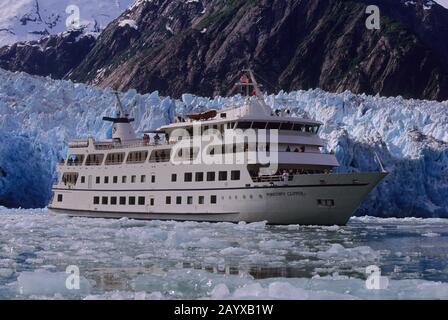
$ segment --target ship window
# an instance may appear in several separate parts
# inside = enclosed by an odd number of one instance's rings
[[[88,166],[98,166],[102,164],[103,163],[104,155],[105,154],[89,154],[87,157],[85,165]]]
[[[184,176],[184,181],[187,182],[192,182],[192,173],[185,173]]]
[[[84,155],[81,155],[73,154],[69,156],[67,160],[67,165],[70,166],[81,166],[83,163],[84,159]]]
[[[63,200],[63,195],[62,194],[58,194],[57,199],[58,202],[62,202]]]
[[[85,176],[82,176],[81,179],[81,183],[85,183]]]
[[[127,177],[126,176],[122,176],[122,183],[126,183]]]
[[[219,181],[226,181],[227,179],[227,171],[220,171],[219,174]]]
[[[95,196],[93,200],[93,203],[97,205],[98,204],[100,203],[100,197],[96,196]]]
[[[111,197],[110,204],[113,205],[117,205],[117,197]]]
[[[269,130],[275,129],[279,129],[280,128],[280,124],[282,123],[274,122],[270,122],[272,123],[268,123],[267,128]]]
[[[136,201],[136,198],[134,196],[130,196],[132,197],[129,197],[129,202],[128,200],[129,205],[135,205]]]
[[[199,196],[198,203],[202,205],[203,203],[204,205],[205,200],[204,196]]]
[[[113,183],[116,184],[118,183],[118,176],[114,176],[113,179]]]
[[[104,178],[104,183],[107,184],[109,183],[109,178],[110,177],[106,176]]]
[[[166,198],[166,204],[169,204],[167,205],[171,204],[171,198],[172,197],[168,196]]]
[[[80,175],[76,172],[67,172],[63,174],[62,178],[62,182],[66,185],[76,185],[78,179],[78,175]]]
[[[225,113],[221,113],[220,116],[222,118],[226,118],[227,116],[227,114]]]
[[[294,123],[293,129],[294,131],[298,131],[301,132],[303,127],[303,125],[301,124],[296,123],[295,125]]]
[[[102,197],[102,203],[103,205],[107,205],[108,203],[108,197]]]
[[[133,175],[131,177],[131,183],[136,183],[136,177],[137,176]]]
[[[154,198],[151,198],[150,201],[150,205],[153,206],[155,205],[155,201]]]
[[[267,124],[266,122],[254,122],[252,126],[253,129],[265,129]]]
[[[141,180],[140,178],[141,183],[145,183],[146,181],[146,175],[141,175]]]
[[[236,181],[236,180],[240,180],[240,171],[231,171],[231,180]]]
[[[250,122],[238,122],[237,125],[237,127],[235,128],[240,129],[248,129],[250,128],[252,123]]]
[[[126,197],[120,197],[120,205],[126,205]]]
[[[125,153],[111,153],[107,155],[105,164],[108,165],[118,165],[123,163],[125,155]]]
[[[138,197],[138,204],[141,205],[145,205],[145,197]]]
[[[281,128],[281,130],[286,130],[288,131],[293,130],[294,126],[294,124],[292,123],[282,123]]]
[[[172,174],[171,176],[171,180],[172,182],[176,182],[177,180],[177,175],[176,174]]]
[[[156,182],[156,178],[155,175],[152,175],[151,178],[151,183],[155,183]]]
[[[130,152],[127,159],[127,163],[142,163],[146,161],[148,155],[148,151],[133,151],[135,152]]]
[[[100,177],[96,177],[96,184],[100,184]]]
[[[202,172],[196,172],[195,175],[195,181],[200,182],[202,182],[204,179],[204,173]]]
[[[182,205],[182,198],[183,197],[180,196],[176,197],[176,204],[180,205],[181,203]]]
[[[187,203],[188,205],[192,205],[193,203],[193,197],[192,196],[188,196],[187,199]]]
[[[332,199],[318,199],[317,202],[318,206],[323,207],[334,207],[335,205],[335,201]]]
[[[211,205],[212,204],[216,204],[217,202],[217,196],[216,195],[212,195],[210,198]]]
[[[207,172],[207,181],[215,181],[215,172]]]
[[[170,149],[167,149],[163,150],[155,150],[151,153],[150,157],[149,162],[169,162],[170,160],[170,155],[171,151]]]

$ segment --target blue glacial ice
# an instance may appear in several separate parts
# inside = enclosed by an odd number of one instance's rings
[[[294,114],[318,120],[324,124],[320,135],[327,141],[328,150],[334,150],[341,164],[340,171],[377,171],[381,168],[373,155],[378,154],[387,170],[391,173],[379,187],[369,195],[358,211],[359,215],[389,216],[448,217],[448,102],[409,100],[398,97],[387,98],[353,94],[347,91],[341,94],[329,93],[316,89],[266,96],[265,100],[272,108],[289,107]],[[100,120],[103,115],[112,115],[114,111],[114,97],[111,89],[103,89],[67,81],[59,81],[0,70],[0,132],[2,139],[0,146],[0,206],[45,207],[51,196],[51,185],[56,177],[55,168],[57,160],[65,156],[67,142],[76,137],[106,138],[110,133],[110,125]],[[136,118],[135,129],[139,132],[156,128],[171,121],[175,113],[184,114],[200,106],[221,108],[239,101],[241,96],[204,98],[185,93],[180,100],[160,96],[157,92],[141,95],[133,89],[123,94],[123,102],[131,111],[132,116]]]

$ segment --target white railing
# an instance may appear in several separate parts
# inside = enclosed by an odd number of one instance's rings
[[[146,141],[142,139],[137,139],[139,140],[133,140],[122,142],[99,142],[93,144],[96,150],[122,149],[133,148],[142,147],[146,147],[150,146],[152,147],[164,145],[169,145],[168,143],[159,141],[160,142],[152,142]]]

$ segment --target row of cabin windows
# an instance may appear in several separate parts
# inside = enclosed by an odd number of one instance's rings
[[[321,125],[315,125],[303,124],[287,122],[257,122],[241,121],[236,123],[235,122],[231,122],[221,125],[216,124],[214,125],[202,125],[202,131],[203,133],[210,129],[222,131],[225,129],[266,129],[268,130],[273,129],[289,131],[294,131],[312,133],[317,134]],[[222,119],[226,117],[226,114],[221,114]],[[191,131],[191,128],[187,128],[187,130]]]
[[[177,196],[176,198],[175,196],[175,203],[178,205],[184,204],[181,196]],[[205,204],[205,197],[203,196],[198,196],[198,198],[197,203],[201,205]],[[216,195],[212,195],[211,197],[210,195],[210,204],[216,204],[217,202],[217,197]],[[187,196],[186,199],[186,204],[191,205],[193,204],[193,196]],[[164,202],[168,205],[170,205],[174,202],[171,200],[173,200],[171,196],[166,196],[166,202]]]
[[[88,155],[84,164],[84,155],[76,154],[72,154],[68,156],[67,165],[70,166],[81,166],[85,164],[85,166],[99,166],[103,164],[104,154],[92,154]],[[245,151],[249,151],[248,143],[239,145],[233,144],[233,146],[227,145],[222,145],[220,150],[217,147],[210,149],[209,154],[212,155],[220,151],[220,154],[235,153]],[[130,152],[125,163],[133,164],[145,163],[148,157],[148,151]],[[163,150],[159,152],[157,151],[149,157],[150,162],[168,162],[170,159],[170,150]],[[121,165],[124,161],[125,153],[112,153],[107,155],[105,165]],[[193,152],[193,149],[180,149],[177,156],[181,157],[189,155],[191,159],[198,152]],[[270,152],[270,143],[259,144],[257,143],[254,150],[265,151]]]
[[[197,172],[195,173],[194,174],[195,182],[203,182],[205,177],[208,182],[216,181],[216,172],[207,172],[205,176],[204,177],[204,172]],[[241,179],[241,175],[240,171],[236,170],[230,172],[230,177],[232,181],[238,181]],[[218,174],[218,181],[227,181],[228,179],[228,172],[226,171],[219,171]],[[184,182],[193,182],[193,173],[189,172],[185,173],[184,174]],[[172,182],[177,182],[177,174],[172,174],[171,179]]]
[[[310,125],[302,124],[287,122],[268,122],[270,123],[262,122],[238,122],[235,129],[265,129],[269,130],[273,129],[289,131],[294,131],[310,133],[317,134],[321,125]]]
[[[207,182],[211,182],[216,181],[216,172],[207,172],[205,176],[203,171],[194,173],[195,182],[203,182],[205,178]],[[241,172],[237,170],[230,171],[230,177],[231,181],[239,181],[241,178]],[[113,176],[112,179],[108,176],[104,176],[103,179],[104,184],[109,184],[111,180],[114,185],[119,182],[119,176]],[[218,171],[218,181],[228,181],[228,171]],[[184,174],[184,182],[193,182],[193,173],[188,172]],[[140,183],[147,183],[146,175],[141,175],[139,178]],[[130,183],[137,183],[137,176],[133,174],[130,178]],[[127,183],[128,179],[128,176],[121,176],[121,183]],[[177,182],[177,174],[172,174],[171,179],[172,182]],[[96,176],[95,184],[101,184],[101,177]],[[81,175],[81,182],[82,184],[86,183],[86,177]],[[155,183],[156,179],[155,175],[151,175],[151,183]]]
[[[144,163],[148,158],[149,151],[135,151],[129,153],[126,160],[126,163],[132,163],[130,164],[140,163]],[[154,151],[150,158],[150,162],[165,162],[169,161],[170,157],[170,150],[158,150]],[[123,151],[122,153],[109,153],[106,158],[105,165],[119,165],[123,163],[126,155]],[[85,166],[99,166],[103,164],[105,154],[90,154],[86,157]],[[70,165],[81,166],[84,162],[85,156],[81,154],[72,154],[68,157],[67,164]]]
[[[100,197],[96,195],[93,199],[93,204],[96,205],[102,204],[103,205],[146,205],[146,198],[142,196],[137,197],[133,196],[126,197],[124,196],[117,197],[115,196],[110,197],[104,196]],[[210,198],[210,204],[217,204],[217,196],[213,194]],[[193,204],[193,196],[187,196],[186,198],[186,202],[189,206]],[[199,196],[197,203],[201,205],[205,203],[205,196]],[[177,196],[175,199],[177,205],[183,204],[182,196]],[[166,196],[166,204],[169,205],[173,203],[171,196]],[[154,198],[150,198],[150,205],[153,206],[156,204]],[[58,201],[62,203],[62,195],[58,195]]]
[[[141,175],[139,179],[140,183],[144,183],[147,181],[146,176],[147,175]],[[132,183],[136,183],[137,181],[137,177],[136,175],[132,175],[131,177],[130,175],[130,182]],[[112,182],[113,184],[117,184],[119,180],[119,176],[113,176],[112,178]],[[110,180],[110,176],[105,176],[103,180],[104,184],[109,184]],[[127,183],[127,176],[122,176],[121,179],[121,183]],[[101,183],[101,177],[97,176],[95,181],[97,185]],[[151,183],[155,183],[156,181],[155,175],[151,175]],[[86,180],[84,175],[81,178],[81,183],[85,183]]]
[[[110,197],[104,196],[100,197],[96,195],[93,199],[93,204],[98,206],[101,202],[102,205],[127,205],[125,204],[132,205],[145,205],[146,201],[145,197],[139,197],[131,196],[127,197],[123,196],[118,197],[114,196]],[[152,197],[150,200],[150,204],[154,206],[154,200]]]

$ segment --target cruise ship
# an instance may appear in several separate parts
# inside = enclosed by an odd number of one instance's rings
[[[218,222],[251,222],[266,221],[270,224],[345,225],[363,200],[386,176],[388,172],[338,173],[332,171],[339,165],[334,153],[324,151],[325,143],[319,136],[320,122],[303,118],[294,117],[288,109],[273,110],[265,104],[263,96],[251,70],[245,70],[237,85],[246,97],[241,103],[222,110],[207,110],[182,116],[176,116],[172,123],[137,136],[132,125],[133,120],[124,110],[117,93],[116,116],[102,118],[112,124],[112,140],[96,141],[92,138],[70,141],[67,157],[58,163],[59,180],[53,187],[53,197],[48,207],[51,212],[72,216],[191,221]]]

